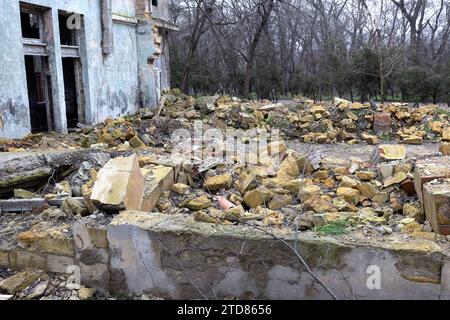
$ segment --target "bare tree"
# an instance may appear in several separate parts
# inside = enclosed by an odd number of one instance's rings
[[[254,64],[256,56],[256,50],[261,37],[262,32],[267,25],[275,5],[275,0],[265,0],[257,4],[257,10],[260,17],[260,21],[256,27],[256,29],[249,44],[246,56],[245,58],[246,62],[246,68],[244,76],[244,81],[242,93],[243,96],[248,99],[250,98],[250,87]]]
[[[450,99],[450,95],[445,88],[449,86],[450,58],[450,4],[447,0],[302,0],[172,0],[174,20],[180,27],[180,32],[171,35],[170,44],[173,83],[185,91],[197,94],[227,93],[250,98],[252,92],[256,92],[258,97],[277,99],[280,95],[289,96],[301,94],[317,100],[329,99],[336,95],[363,101],[369,97],[381,96],[381,103],[389,95],[415,101],[432,97],[434,101]]]
[[[191,27],[192,29],[191,33],[189,37],[189,49],[183,72],[182,85],[182,90],[187,93],[189,92],[189,87],[188,83],[192,62],[195,52],[196,51],[201,37],[205,31],[205,25],[207,17],[203,12],[204,12],[201,7],[204,6],[204,10],[210,12],[215,0],[211,0],[211,4],[207,4],[205,0],[195,0],[195,7],[191,8],[189,0],[187,3],[186,9],[190,11],[193,10],[193,19]]]

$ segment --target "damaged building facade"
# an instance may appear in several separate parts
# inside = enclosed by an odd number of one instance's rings
[[[162,92],[169,87],[169,54],[166,40],[170,31],[176,30],[175,26],[169,23],[168,4],[167,0],[32,0],[22,1],[13,0],[0,2],[0,92],[0,138],[21,138],[32,132],[54,131],[64,133],[80,124],[91,125],[102,121],[109,117],[113,118],[133,113],[141,107],[153,107],[157,105]]]

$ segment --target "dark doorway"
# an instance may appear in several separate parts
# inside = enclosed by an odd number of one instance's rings
[[[77,87],[76,76],[75,59],[71,58],[63,58],[63,68],[64,80],[65,94],[66,110],[67,122],[68,128],[76,128],[79,122],[78,111],[78,106]]]
[[[41,56],[25,56],[25,60],[29,105],[32,133],[48,131],[49,129],[49,122],[47,110],[50,106],[47,82],[47,65],[46,58]]]

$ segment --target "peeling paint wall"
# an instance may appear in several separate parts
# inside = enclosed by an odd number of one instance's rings
[[[136,0],[112,1],[114,49],[111,55],[103,55],[102,47],[101,0],[26,0],[27,3],[51,8],[53,22],[58,21],[58,10],[83,15],[84,30],[81,31],[81,57],[82,61],[86,124],[99,123],[109,117],[115,117],[134,113],[145,101],[144,107],[152,107],[157,105],[153,68],[147,65],[147,58],[153,54],[153,34],[151,23],[144,24],[140,31],[136,19]],[[0,22],[2,26],[0,33],[0,115],[4,124],[0,131],[0,137],[20,138],[31,132],[25,67],[21,31],[19,0],[11,0],[0,3]],[[56,95],[56,102],[55,109],[61,110],[61,114],[55,121],[58,131],[66,131],[65,115],[64,87],[58,88],[60,95]],[[54,75],[58,81],[57,87],[63,86],[62,67],[57,67]],[[58,25],[52,27],[55,34],[55,48],[60,46]],[[61,63],[61,50],[55,49],[55,63]],[[160,1],[161,6],[168,6],[164,1]],[[166,86],[169,80],[163,79]]]
[[[160,58],[159,58],[157,62],[157,66],[161,72],[161,86],[162,90],[165,90],[170,89],[170,63],[169,46],[166,38],[163,39],[162,50],[162,54]]]
[[[148,65],[148,59],[153,56],[154,51],[153,36],[152,26],[146,23],[141,23],[138,27],[137,33],[138,41],[138,68],[140,91],[140,101],[143,106],[147,106],[156,105],[155,91],[152,68]],[[146,39],[151,39],[151,41],[146,41]]]
[[[164,0],[158,0],[158,7],[152,6],[152,16],[159,18],[161,18],[165,20],[169,20],[169,13],[168,6],[166,5],[164,5]]]
[[[114,41],[114,53],[103,60],[103,67],[102,78],[99,82],[100,86],[97,86],[98,114],[94,118],[98,122],[110,117],[117,117],[123,115],[135,113],[139,105],[138,95],[139,93],[137,69],[137,48],[135,27],[122,24],[114,23],[113,29]]]
[[[23,57],[19,2],[17,1],[2,1],[0,8],[0,39],[0,115],[3,129],[0,126],[0,136],[16,138],[20,138],[30,132],[30,119],[28,107],[26,80],[24,60],[17,57]],[[18,18],[10,19],[15,16]]]

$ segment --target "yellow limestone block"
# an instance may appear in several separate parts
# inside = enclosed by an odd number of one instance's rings
[[[112,206],[116,206],[120,209],[126,208],[128,210],[140,210],[142,204],[144,191],[144,177],[141,172],[136,154],[126,158],[120,157],[110,160],[98,173],[97,179],[94,185],[91,197],[91,200],[96,204]]]

